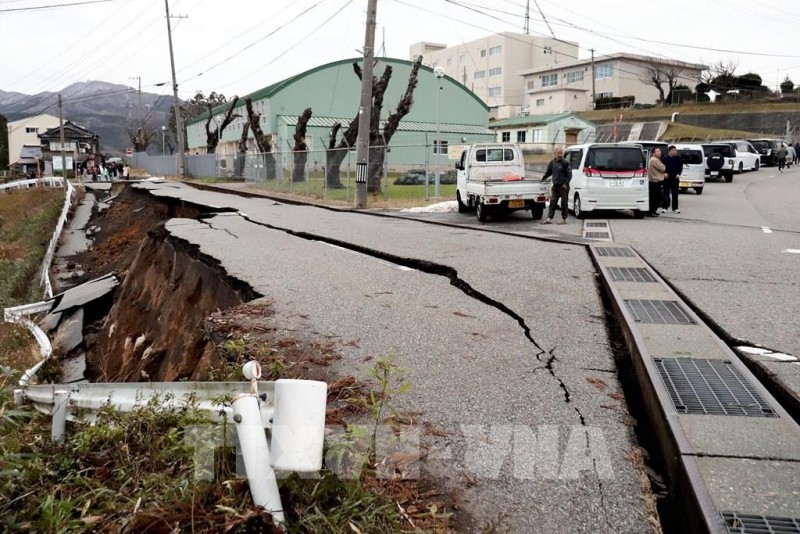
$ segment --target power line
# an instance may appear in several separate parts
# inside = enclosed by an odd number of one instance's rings
[[[49,5],[41,6],[18,8],[0,9],[0,12],[18,12],[39,10],[56,8],[65,7],[70,7],[88,4],[105,3],[115,1],[113,0],[87,0],[85,1],[72,3],[60,4],[53,4]]]

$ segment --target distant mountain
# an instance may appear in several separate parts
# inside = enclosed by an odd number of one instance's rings
[[[139,120],[139,94],[135,88],[98,81],[74,83],[57,92],[45,92],[34,95],[0,91],[0,114],[4,115],[11,121],[44,113],[58,116],[58,94],[60,93],[64,101],[64,118],[87,128],[100,136],[101,151],[108,155],[121,155],[131,143],[126,132],[127,128],[135,128]],[[168,125],[170,108],[173,104],[173,97],[141,92],[141,115],[145,123],[159,131],[162,125]],[[159,143],[153,143],[150,148],[155,154],[160,148]]]

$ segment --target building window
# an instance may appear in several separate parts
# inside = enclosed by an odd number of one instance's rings
[[[496,76],[501,74],[502,70],[502,68],[501,67],[497,67],[489,70],[489,76]]]
[[[584,80],[584,73],[581,69],[576,71],[568,72],[566,75],[567,83],[569,84],[579,82]]]
[[[38,128],[36,127],[26,127],[26,133],[38,133]]]
[[[527,84],[527,90],[534,90],[535,88],[535,81],[528,81]]]
[[[488,92],[490,97],[497,97],[501,96],[502,92],[502,88],[500,86],[496,86],[494,87],[490,87]]]
[[[556,73],[549,74],[540,76],[541,84],[542,88],[557,86],[558,82],[558,74]]]
[[[540,107],[544,106],[545,102],[545,99],[537,99],[536,102],[536,107]]]
[[[459,63],[462,64],[466,63],[466,58],[464,54],[461,54],[459,58]]]
[[[481,70],[479,71],[475,71],[474,74],[474,78],[475,80],[484,79],[486,75],[486,74],[485,70]]]
[[[448,154],[448,141],[444,140],[434,140],[433,145],[433,154],[438,155],[444,154],[444,155]]]
[[[481,49],[480,52],[480,57],[482,58],[486,57],[487,53],[488,52],[484,49]]]
[[[613,92],[601,92],[603,93],[599,93],[597,96],[598,99],[608,98],[612,98],[613,96]]]
[[[502,46],[501,47],[500,45],[489,48],[489,54],[490,56],[494,55],[498,55],[500,54],[502,50]]]
[[[522,130],[524,131],[517,131],[516,134],[517,143],[525,143],[526,141],[526,131]]]
[[[599,79],[604,78],[609,78],[613,76],[613,69],[612,65],[605,64],[607,65],[600,65],[596,67],[595,74],[595,78]]]
[[[532,130],[532,141],[530,142],[537,143],[541,143],[542,141],[542,130],[538,129],[534,129],[536,130]]]
[[[501,135],[501,141],[504,142],[510,142],[510,132],[502,132]]]
[[[547,46],[543,47],[543,53],[546,55],[551,55],[553,52],[553,50],[551,46]]]
[[[452,65],[452,60],[451,58],[447,58],[446,63],[448,67]]]

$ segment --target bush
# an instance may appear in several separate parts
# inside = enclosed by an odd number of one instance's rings
[[[597,98],[595,101],[595,109],[605,109],[628,108],[633,106],[635,102],[635,96],[629,95],[630,96],[614,97],[609,97]]]
[[[394,180],[394,185],[425,185],[425,169],[413,169],[408,171]],[[440,174],[440,184],[455,184],[457,180],[457,172],[455,169],[451,169]],[[435,171],[428,175],[428,183],[431,185],[435,183]]]

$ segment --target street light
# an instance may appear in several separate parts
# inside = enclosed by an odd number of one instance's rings
[[[441,66],[436,66],[433,71],[438,81],[439,86],[437,93],[437,134],[436,139],[434,142],[434,154],[436,162],[435,177],[435,188],[434,197],[440,197],[440,167],[439,156],[442,150],[442,143],[440,138],[440,105],[441,95],[443,88],[441,84],[441,80],[445,74],[445,69]]]
[[[167,129],[167,127],[162,125],[161,129],[162,133],[162,155],[165,155],[165,133]]]

